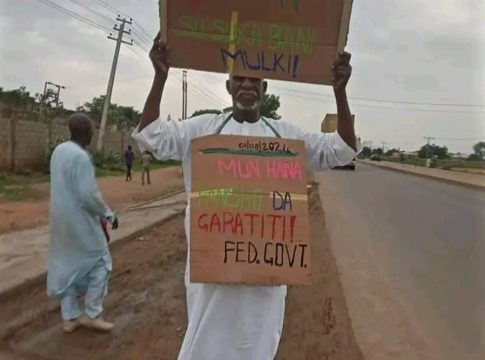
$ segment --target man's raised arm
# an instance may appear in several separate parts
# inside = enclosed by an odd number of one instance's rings
[[[160,34],[159,32],[155,39],[151,50],[149,54],[151,62],[152,62],[155,72],[154,78],[151,89],[146,101],[143,111],[142,119],[139,126],[138,130],[141,130],[159,118],[160,114],[160,105],[165,84],[167,79],[170,66],[169,59],[169,50],[166,44],[160,43]]]
[[[334,85],[333,85],[337,106],[338,120],[337,127],[337,131],[346,144],[356,151],[356,139],[355,132],[346,92],[346,87],[352,72],[352,68],[350,65],[351,54],[343,51],[339,56],[332,68]]]

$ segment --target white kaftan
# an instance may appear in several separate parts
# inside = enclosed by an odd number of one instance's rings
[[[190,283],[189,259],[187,259],[185,279],[187,294],[188,326],[178,360],[273,360],[277,350],[282,329],[284,315],[286,292],[286,286],[265,287],[204,284]],[[198,137],[215,134],[228,115],[208,114],[178,122],[157,120],[139,132],[136,128],[132,135],[142,150],[148,150],[161,160],[182,160],[186,193],[191,194],[191,169],[190,146],[191,140]],[[309,165],[313,169],[349,164],[357,153],[345,143],[338,134],[310,133],[285,122],[266,119],[283,138],[305,140]],[[222,129],[221,134],[275,137],[274,131],[262,121],[254,123],[240,123],[231,118]],[[186,210],[185,227],[188,240],[190,227],[190,202]]]
[[[84,278],[95,266],[102,259],[109,273],[112,268],[111,258],[106,238],[100,223],[100,219],[112,217],[113,213],[104,202],[96,184],[94,168],[88,153],[74,142],[68,141],[56,147],[51,158],[50,238],[48,256],[47,292],[50,297],[63,298],[70,289]]]

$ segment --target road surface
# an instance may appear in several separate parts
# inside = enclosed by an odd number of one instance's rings
[[[327,171],[316,174],[316,180],[321,183],[321,193],[331,245],[337,260],[356,336],[367,359],[422,359],[465,360],[485,359],[485,192],[478,191],[359,164],[356,171]]]

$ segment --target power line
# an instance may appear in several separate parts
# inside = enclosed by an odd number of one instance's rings
[[[191,85],[190,87],[192,91],[194,91],[200,95],[211,101],[213,103],[219,105],[217,106],[225,107],[225,106],[224,102],[220,99],[216,97],[212,96],[204,89],[200,87],[196,84],[193,82],[188,83]]]
[[[458,113],[462,114],[464,113],[479,114],[483,114],[485,111],[478,110],[476,111],[469,110],[443,109],[422,109],[406,107],[401,107],[381,106],[368,104],[352,103],[352,107],[362,107],[378,109],[384,109],[406,111],[422,112],[439,113]],[[321,102],[334,102],[329,99],[333,96],[322,94],[306,95],[298,94],[302,91],[293,91],[296,93],[292,93],[292,97],[297,97],[309,100],[313,100]],[[323,99],[320,97],[328,97],[328,100]],[[289,92],[294,92],[291,90],[286,90]]]
[[[211,98],[222,106],[225,107],[227,103],[227,102],[222,99],[218,96],[213,93],[206,88],[203,88],[199,85],[191,81],[190,84],[193,89],[194,87],[204,94],[206,96],[207,96]]]
[[[133,27],[138,27],[140,31],[141,29],[140,37],[143,37],[146,42],[147,40],[147,44],[151,47],[152,37],[143,27],[139,22],[134,19],[132,19],[133,21]],[[130,17],[130,16],[102,0],[92,0],[94,1],[99,5],[110,11],[115,14],[120,14],[126,17],[132,18]]]
[[[204,93],[206,93],[216,99],[217,99],[217,101],[221,103],[226,104],[226,100],[223,99],[216,94],[211,91],[205,87],[201,89]],[[199,83],[195,83],[191,82],[191,85],[197,87],[201,88],[200,87]]]
[[[190,89],[196,93],[194,94],[202,100],[202,96],[208,100],[213,103],[219,105],[217,106],[225,107],[226,105],[221,99],[214,96],[209,95],[209,94],[206,89],[202,88],[198,85],[193,82],[190,82]],[[182,83],[182,80],[180,79],[178,73],[175,77],[173,73],[172,72],[172,76],[169,75],[168,79],[172,81],[176,81],[174,79]]]
[[[80,21],[86,24],[97,28],[104,31],[110,31],[110,29],[105,26],[94,21],[64,7],[56,3],[49,0],[37,0],[52,8],[62,12],[70,16],[75,18]]]
[[[400,107],[382,106],[363,104],[354,103],[353,102],[352,107],[356,106],[378,109],[387,109],[392,110],[409,111],[418,112],[441,113],[457,113],[464,114],[462,113],[475,114],[483,114],[485,111],[480,111],[460,110],[456,110],[434,109],[426,109],[408,108]]]
[[[381,103],[397,104],[416,105],[432,106],[455,107],[466,107],[481,108],[485,108],[485,105],[473,104],[464,104],[442,103],[420,102],[403,101],[395,100],[387,100],[367,98],[354,97],[350,97],[350,99],[362,101],[369,101]]]
[[[380,103],[413,105],[432,106],[458,107],[464,107],[485,108],[485,105],[473,104],[462,104],[444,103],[422,102],[418,102],[395,100],[389,100],[368,98],[356,97],[349,97],[349,99],[353,100],[375,102]],[[278,86],[273,86],[271,87],[289,92],[293,92],[305,94],[312,95],[327,97],[332,98],[332,95],[323,94],[316,92],[294,89]]]
[[[437,137],[439,138],[435,138],[436,140],[447,141],[482,141],[485,139],[483,138],[441,138]]]
[[[142,43],[146,46],[148,47],[146,48],[151,48],[152,46],[152,44],[150,43],[142,37],[135,31],[133,31],[132,34],[134,36]]]
[[[142,59],[146,59],[136,51],[135,50],[134,48],[130,47],[128,47],[129,50]],[[119,82],[120,81],[126,81],[126,79],[118,79],[117,81]],[[130,79],[130,81],[134,80],[135,79]],[[133,44],[136,45],[136,43]]]
[[[93,0],[97,3],[106,9],[112,12],[116,15],[118,15],[120,14],[127,18],[130,18],[131,20],[131,17],[125,13],[124,13],[110,5],[105,2],[101,0]]]
[[[135,19],[134,21],[134,25],[135,25],[144,33],[146,38],[151,41],[152,41],[152,37]]]
[[[107,16],[93,9],[77,0],[68,0],[75,4],[83,8],[102,19],[105,21],[106,21],[111,25],[113,20]]]
[[[136,33],[132,31],[132,36],[135,37],[136,37],[138,43],[143,45],[143,49],[148,52],[148,51],[151,47],[151,44],[149,44],[142,38]]]
[[[147,36],[143,34],[142,29],[138,27],[139,28],[133,27],[134,30],[133,30],[140,38],[141,39],[145,42],[151,47],[153,40],[148,37]]]

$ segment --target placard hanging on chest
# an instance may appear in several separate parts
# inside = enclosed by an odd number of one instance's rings
[[[227,135],[212,135],[193,140],[191,144],[192,188],[190,203],[190,273],[192,282],[261,285],[308,284],[310,280],[310,249],[305,145],[303,141],[295,140]]]

